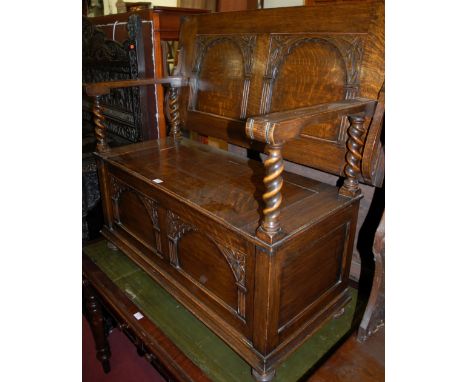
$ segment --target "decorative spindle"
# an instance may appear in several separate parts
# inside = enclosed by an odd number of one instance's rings
[[[102,107],[100,104],[100,97],[95,95],[93,105],[93,109],[95,128],[95,136],[97,140],[97,144],[96,148],[98,152],[101,152],[108,149],[109,147],[107,143],[106,134],[106,127],[104,123],[105,118],[102,111]]]
[[[279,210],[282,200],[281,190],[283,185],[283,181],[281,174],[284,169],[282,155],[281,151],[283,144],[274,144],[270,145],[267,145],[268,158],[265,160],[264,165],[266,169],[266,175],[263,181],[267,190],[262,196],[266,206],[263,210],[263,217],[261,225],[257,231],[257,236],[272,243],[276,237],[277,238],[281,230],[279,220],[280,210]]]
[[[346,178],[343,185],[339,191],[340,195],[351,197],[359,195],[361,191],[357,177],[360,172],[360,167],[362,156],[362,151],[364,143],[362,139],[363,135],[365,132],[364,123],[365,119],[361,116],[350,116],[351,125],[348,129],[348,134],[346,160],[347,163],[345,169]]]
[[[181,134],[180,129],[180,117],[178,100],[179,92],[179,88],[174,87],[170,85],[169,92],[169,112],[171,121],[170,121],[172,136],[176,139],[180,138]]]

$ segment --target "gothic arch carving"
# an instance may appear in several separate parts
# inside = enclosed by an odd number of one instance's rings
[[[139,192],[125,183],[110,175],[111,191],[111,197],[113,205],[113,210],[114,222],[117,224],[121,224],[119,210],[119,200],[124,192],[131,191],[137,196],[145,208],[152,222],[156,245],[157,254],[162,254],[161,238],[158,208],[158,203],[154,200]]]
[[[238,292],[238,303],[237,312],[240,317],[245,318],[245,300],[247,291],[246,284],[246,254],[236,249],[230,248],[221,244],[208,234],[201,233],[216,246],[225,259],[235,278]],[[167,213],[168,225],[169,251],[170,261],[173,266],[177,268],[180,268],[178,256],[178,241],[186,234],[193,231],[200,232],[196,227],[184,221],[176,214],[172,211],[168,210]]]
[[[231,43],[238,48],[243,59],[244,67],[244,79],[241,110],[239,118],[243,119],[246,115],[247,104],[250,85],[250,81],[252,74],[254,59],[254,52],[256,44],[256,35],[241,34],[239,35],[218,35],[214,36],[210,35],[198,35],[196,41],[196,54],[192,68],[193,75],[190,84],[190,95],[189,106],[190,110],[195,110],[197,102],[198,85],[198,81],[203,61],[209,49],[214,46],[225,41]]]

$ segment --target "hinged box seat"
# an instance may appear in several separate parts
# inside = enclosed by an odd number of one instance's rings
[[[264,169],[261,163],[186,139],[167,138],[123,147],[98,154],[104,163],[106,176],[100,182],[105,182],[108,220],[102,234],[127,253],[208,325],[252,363],[263,365],[266,359],[254,349],[259,322],[274,323],[274,328],[264,328],[267,339],[275,338],[277,350],[265,347],[265,354],[272,363],[279,362],[295,346],[306,340],[326,316],[340,308],[348,301],[347,284],[359,199],[340,196],[336,187],[290,173],[283,173],[282,203],[281,216],[282,238],[274,243],[265,242],[255,235],[261,218],[261,204],[255,195],[261,194]]]

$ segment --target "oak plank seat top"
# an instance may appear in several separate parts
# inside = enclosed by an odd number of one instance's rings
[[[263,184],[264,168],[262,164],[216,148],[183,138],[176,142],[170,137],[160,140],[154,140],[126,146],[103,153],[96,153],[111,164],[146,182],[152,187],[177,198],[188,205],[196,206],[201,211],[225,225],[239,231],[252,240],[258,240],[255,233],[261,218],[261,208],[259,199],[253,196],[262,192]],[[281,219],[285,237],[275,244],[282,243],[294,234],[321,220],[334,211],[350,204],[351,200],[338,194],[337,188],[296,174],[284,172],[283,197]],[[160,179],[163,183],[155,183],[154,179]]]

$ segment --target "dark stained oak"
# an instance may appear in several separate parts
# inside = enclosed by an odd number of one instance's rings
[[[252,368],[253,377],[260,381],[273,380],[276,367],[325,323],[339,315],[350,300],[348,282],[361,192],[359,182],[378,185],[382,178],[382,153],[379,136],[384,104],[383,27],[383,2],[351,2],[341,4],[187,16],[181,25],[179,62],[173,79],[164,80],[170,87],[169,105],[173,137],[96,152],[105,220],[102,234],[128,256],[244,359]],[[179,128],[203,133],[267,153],[263,163],[191,141],[182,136]],[[343,185],[339,188],[284,171],[283,158],[343,177]],[[138,85],[132,81],[121,83],[103,83],[85,87],[89,93],[97,97],[114,87]],[[151,84],[152,79],[144,79],[139,85]],[[365,177],[361,168],[373,169]]]
[[[104,372],[107,373],[110,371],[110,361],[111,353],[105,329],[104,316],[103,317],[102,307],[96,292],[92,286],[86,278],[83,278],[82,284],[84,307],[84,312],[92,329],[96,350],[96,357],[101,362]]]

